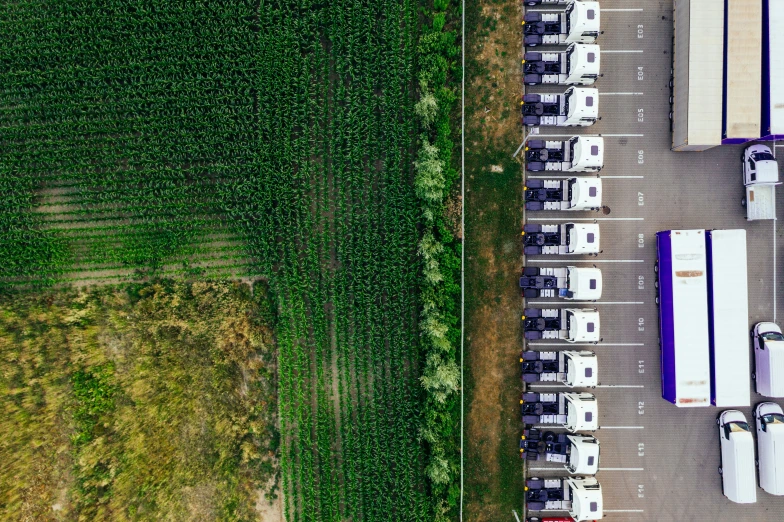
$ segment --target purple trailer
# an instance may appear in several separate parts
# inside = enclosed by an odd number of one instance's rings
[[[680,407],[710,406],[710,371],[708,301],[708,286],[705,230],[669,230],[657,232],[657,254],[658,292],[661,362],[662,398]]]

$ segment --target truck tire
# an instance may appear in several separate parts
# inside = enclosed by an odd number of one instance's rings
[[[721,475],[723,475],[723,471],[722,467],[719,467],[718,469],[718,473]]]
[[[752,372],[751,376],[752,380],[756,381],[756,373],[754,372]]]

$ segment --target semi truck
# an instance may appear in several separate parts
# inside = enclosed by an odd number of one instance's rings
[[[565,85],[593,85],[600,75],[600,49],[598,45],[592,44],[571,43],[565,51],[545,52],[525,52],[523,62],[524,84],[529,85],[552,84]]]
[[[762,0],[762,89],[761,140],[768,141],[780,140],[784,139],[784,69],[781,65],[781,57],[784,53],[784,9],[781,9],[781,0]]]
[[[708,307],[711,379],[710,388],[711,404],[720,407],[733,407],[750,406],[750,371],[748,339],[749,322],[747,271],[746,230],[713,230],[706,232],[708,291]]]
[[[604,145],[602,137],[575,136],[566,141],[558,140],[549,141],[534,139],[526,141],[525,153],[526,169],[532,172],[549,171],[578,172],[599,172],[603,167],[603,151]]]
[[[600,325],[599,314],[597,310],[588,308],[580,309],[569,308],[551,309],[525,308],[522,316],[525,339],[530,340],[550,339],[557,340],[563,340],[570,343],[598,343],[600,339]]]
[[[659,332],[661,355],[662,398],[680,407],[708,406],[710,402],[710,374],[707,261],[705,230],[666,230],[657,232],[657,260],[654,268],[658,276],[656,301],[659,307]],[[748,320],[745,316],[736,320]]]
[[[529,350],[521,353],[520,359],[522,374],[522,382],[527,383],[562,383],[569,387],[596,387],[598,383],[597,376],[598,367],[596,353],[587,350],[577,351],[568,350],[559,352],[551,351],[535,351]]]
[[[593,394],[582,392],[578,393],[574,392],[543,393],[524,392],[521,401],[522,421],[526,426],[533,425],[550,425],[554,427],[561,426],[573,433],[580,431],[596,431],[598,427],[598,407],[596,399]]]
[[[524,46],[529,47],[540,45],[559,45],[576,42],[585,43],[594,43],[600,34],[600,12],[599,3],[594,1],[572,1],[567,4],[565,10],[553,12],[532,11],[525,13],[523,24],[524,31]]]
[[[530,267],[524,267],[519,282],[523,297],[528,298],[544,297],[545,298],[558,297],[570,300],[594,301],[602,297],[602,273],[600,269],[593,267],[578,267],[572,266],[551,268],[547,267]]]
[[[594,88],[571,87],[562,94],[524,94],[521,106],[522,119],[524,126],[591,126],[598,120],[598,90]]]
[[[525,224],[522,234],[525,255],[555,255],[578,254],[598,254],[600,250],[599,224],[587,224],[563,223],[565,224],[551,225]]]
[[[530,211],[549,210],[592,210],[596,211],[601,208],[602,186],[602,179],[595,177],[577,177],[566,179],[528,179],[524,188],[525,209]]]
[[[769,147],[761,144],[755,144],[746,148],[742,155],[742,163],[744,184],[746,189],[746,196],[744,202],[746,209],[747,221],[776,219],[775,189],[779,182],[778,165]]]
[[[520,454],[522,458],[528,461],[542,460],[562,464],[570,474],[589,475],[595,475],[598,471],[600,447],[599,441],[595,437],[577,434],[556,433],[551,431],[542,432],[539,428],[531,428],[525,430],[520,442]]]
[[[598,520],[603,518],[603,500],[601,486],[595,477],[574,477],[550,479],[544,479],[533,477],[526,480],[526,506],[528,511],[567,511],[574,520],[579,521]]]

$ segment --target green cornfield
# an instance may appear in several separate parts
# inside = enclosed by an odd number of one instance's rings
[[[0,5],[0,288],[75,282],[112,282],[153,275],[266,276],[278,303],[277,332],[282,486],[287,521],[432,521],[433,501],[425,470],[428,453],[419,433],[425,394],[419,382],[423,357],[418,324],[421,263],[417,256],[421,219],[412,182],[419,132],[414,111],[420,7],[414,0],[198,0],[26,0]]]

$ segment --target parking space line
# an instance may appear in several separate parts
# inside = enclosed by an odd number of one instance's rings
[[[643,263],[645,260],[610,260],[588,259],[573,259],[569,258],[569,262],[576,262],[599,263]],[[540,263],[563,263],[563,260],[553,259],[535,259],[527,258],[527,262]],[[563,255],[559,257],[565,257],[568,255]]]
[[[532,305],[569,306],[580,304],[583,305],[598,305],[602,304],[609,305],[643,305],[645,302],[624,302],[602,301],[570,301],[566,302],[560,301],[531,301],[526,304]]]
[[[644,176],[600,176],[601,179],[644,179]]]
[[[565,384],[559,383],[532,383],[528,384],[528,388],[534,389],[545,388],[552,388],[569,387]],[[596,388],[613,388],[636,389],[643,389],[645,385],[597,385]]]
[[[644,468],[598,468],[599,471],[644,471]]]
[[[604,54],[607,53],[617,53],[615,54],[624,53],[643,53],[643,50],[600,50],[600,53]]]
[[[552,347],[563,346],[645,346],[644,343],[578,343],[571,343],[563,341],[564,342],[529,342],[527,346],[548,346]]]
[[[638,96],[642,96],[644,94],[641,92],[600,92],[599,95],[602,96],[624,95]]]
[[[641,509],[637,510],[617,510],[603,509],[604,513],[644,513],[644,510]]]
[[[602,7],[601,11],[602,13],[607,12],[642,12],[644,8],[611,8],[607,9]]]
[[[600,134],[597,136],[604,137],[644,137],[644,134]]]
[[[570,217],[568,218],[529,218],[528,221],[594,221],[644,221],[644,218],[641,217],[637,218],[576,218]]]
[[[599,429],[644,429],[644,427],[642,426],[599,426]]]

